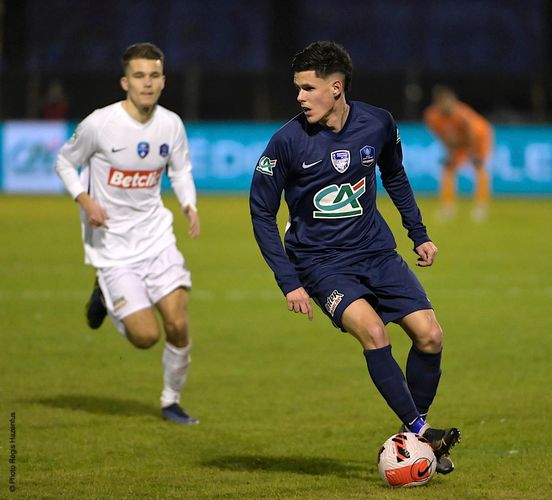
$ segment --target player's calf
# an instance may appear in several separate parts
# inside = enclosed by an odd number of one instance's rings
[[[183,314],[182,317],[175,320],[169,320],[171,321],[164,320],[163,324],[166,336],[168,341],[173,345],[177,347],[182,348],[186,347],[190,343],[190,339],[188,330],[188,326],[186,317]]]

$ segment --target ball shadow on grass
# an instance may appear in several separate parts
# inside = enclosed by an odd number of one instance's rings
[[[353,463],[331,458],[299,456],[226,455],[203,461],[200,465],[216,468],[220,470],[252,472],[256,471],[273,472],[288,472],[307,475],[332,475],[352,479],[372,480],[369,468],[365,463]],[[373,480],[379,480],[375,475]]]

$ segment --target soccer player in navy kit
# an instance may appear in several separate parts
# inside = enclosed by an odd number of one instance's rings
[[[380,171],[383,184],[401,215],[403,224],[414,244],[419,266],[426,267],[433,265],[437,249],[428,236],[402,163],[402,152],[399,132],[389,112],[361,102],[347,101],[345,93],[349,90],[352,74],[351,58],[344,48],[333,42],[315,42],[296,55],[292,64],[301,112],[274,134],[256,166],[250,191],[250,211],[256,240],[286,299],[289,310],[313,317],[311,297],[329,317],[334,325],[351,334],[361,343],[371,378],[381,394],[403,423],[403,429],[423,435],[431,444],[438,460],[437,471],[446,474],[455,469],[448,453],[461,437],[458,428],[436,429],[426,423],[427,413],[436,393],[441,373],[442,331],[423,287],[396,250],[394,237],[376,207],[376,164]],[[392,355],[389,337],[385,327],[388,322],[398,323],[413,341],[406,367],[406,377]],[[283,248],[276,221],[283,191],[290,215]]]

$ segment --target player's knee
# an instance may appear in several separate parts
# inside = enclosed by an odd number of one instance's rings
[[[355,336],[357,337],[365,349],[381,348],[389,344],[389,340],[388,335],[383,324],[379,323],[367,323],[358,328]]]
[[[187,320],[184,316],[176,318],[173,318],[169,320],[165,320],[164,323],[165,332],[168,340],[174,345],[178,347],[185,347],[189,342],[188,325]]]
[[[388,334],[383,324],[379,324],[370,325],[369,332],[370,336],[374,344],[378,347],[382,347],[386,346],[389,342]]]
[[[431,326],[429,327],[423,335],[419,337],[417,342],[417,346],[421,351],[426,352],[438,352],[442,349],[443,337],[443,332],[440,326],[437,322],[432,322]]]
[[[127,336],[133,345],[138,348],[142,349],[146,349],[150,348],[156,344],[160,336],[158,331],[150,331],[146,330],[141,332],[133,332],[131,333],[127,332]]]

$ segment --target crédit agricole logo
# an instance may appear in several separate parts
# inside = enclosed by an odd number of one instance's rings
[[[363,212],[363,208],[358,199],[366,192],[366,179],[363,178],[354,184],[346,183],[340,185],[332,184],[321,189],[314,195],[313,200],[314,205],[317,210],[313,211],[313,218],[344,218],[360,216]]]

